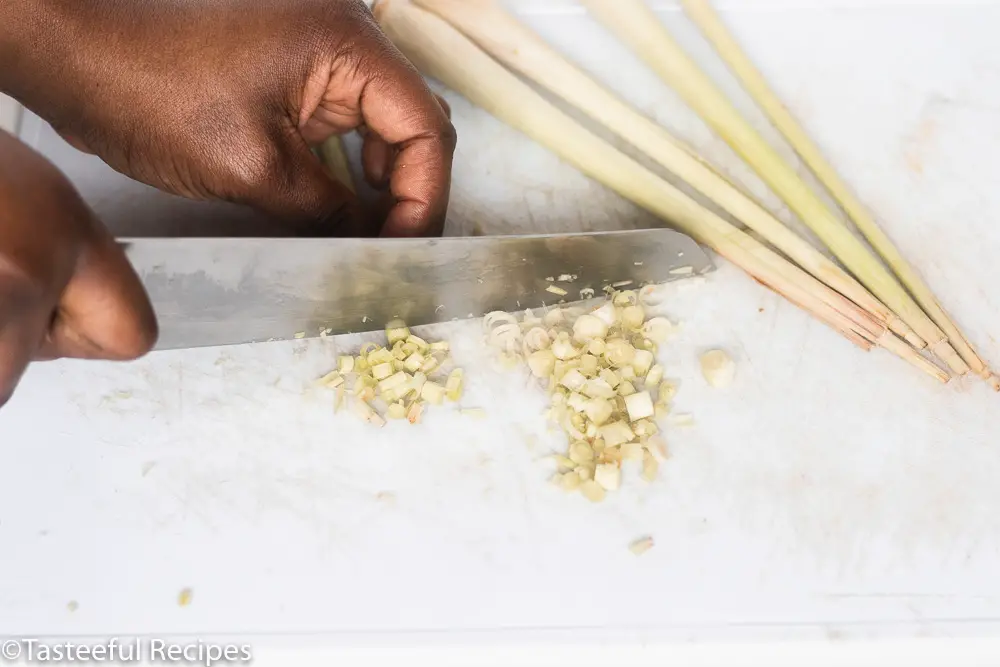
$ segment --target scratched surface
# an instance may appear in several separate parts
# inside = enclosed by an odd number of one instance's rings
[[[377,432],[331,410],[329,396],[308,388],[340,352],[358,348],[360,338],[344,338],[158,354],[128,366],[60,362],[33,367],[13,403],[0,416],[0,545],[0,630],[12,633],[317,633],[330,642],[392,641],[401,637],[449,644],[479,631],[514,642],[553,632],[587,640],[608,635],[636,642],[664,637],[949,635],[997,631],[1000,619],[998,399],[977,382],[940,388],[889,356],[860,352],[724,263],[709,280],[672,287],[665,311],[685,324],[678,340],[662,353],[670,374],[682,380],[677,409],[695,414],[695,428],[667,431],[672,457],[655,485],[630,484],[601,507],[562,495],[545,484],[550,470],[538,459],[559,443],[539,417],[545,401],[518,373],[501,373],[484,357],[476,325],[454,324],[426,332],[452,338],[470,383],[463,405],[488,409],[485,422],[437,409],[419,429],[396,424]],[[790,9],[789,3],[726,4],[733,28],[778,90],[992,362],[1000,365],[1000,306],[997,302],[1000,196],[994,183],[1000,164],[1000,53],[993,44],[1000,8],[990,5],[881,3],[864,8],[826,1]],[[650,219],[449,93],[460,135],[450,234],[600,229],[648,225]],[[526,19],[597,75],[682,135],[780,213],[787,214],[716,139],[622,48],[565,2],[538,3]],[[62,164],[111,224],[126,228],[147,195],[66,151],[46,127],[28,121],[30,137]],[[719,345],[738,360],[738,381],[726,391],[709,390],[697,374],[697,352]],[[733,90],[723,71],[678,12],[663,17],[710,71]],[[658,545],[638,560],[626,549],[629,542],[648,533]],[[171,199],[157,197],[155,220],[170,222]],[[191,605],[179,608],[176,596],[184,587],[193,590]],[[567,10],[555,18],[538,7]]]

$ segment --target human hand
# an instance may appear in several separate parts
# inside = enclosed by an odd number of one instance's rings
[[[0,131],[0,407],[7,402],[31,361],[64,357],[129,361],[150,351],[158,336],[155,316],[143,286],[123,252],[75,192],[69,182],[45,159],[6,133]]]
[[[386,236],[420,236],[441,234],[448,203],[455,134],[446,111],[414,68],[387,40],[362,0],[218,0],[202,3],[120,0],[11,0],[0,19],[14,22],[4,56],[15,65],[0,76],[12,92],[77,147],[95,153],[116,170],[154,187],[194,199],[218,199],[248,204],[289,222],[303,235],[365,235],[375,230],[360,229],[356,201],[347,188],[333,181],[308,149],[331,136],[363,128],[363,160],[367,180],[377,187],[387,186],[394,201],[380,232]]]

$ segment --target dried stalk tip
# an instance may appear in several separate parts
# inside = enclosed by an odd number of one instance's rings
[[[724,351],[716,349],[707,352],[701,356],[700,363],[702,374],[710,386],[717,388],[723,388],[731,385],[735,378],[736,368],[734,361]]]

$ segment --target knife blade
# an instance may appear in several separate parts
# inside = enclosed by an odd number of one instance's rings
[[[715,268],[708,256],[692,239],[668,228],[576,234],[461,237],[429,239],[238,239],[192,238],[119,239],[153,303],[160,325],[159,350],[230,345],[381,330],[390,319],[401,318],[411,327],[481,316],[495,310],[513,311],[581,300],[590,288],[599,297],[604,286],[630,281],[629,287],[668,282],[710,272]]]

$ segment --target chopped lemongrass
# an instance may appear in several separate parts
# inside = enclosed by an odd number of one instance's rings
[[[645,391],[625,396],[625,402],[630,421],[634,422],[642,419],[646,419],[654,415],[654,407],[652,399],[648,391]]]
[[[577,319],[573,326],[574,338],[581,343],[585,342],[598,338],[603,338],[606,334],[609,326],[605,320],[595,315],[584,315]]]
[[[721,350],[712,350],[702,355],[700,359],[700,364],[702,373],[707,382],[713,387],[718,388],[729,386],[735,380],[736,366],[730,356]]]
[[[406,408],[402,402],[397,402],[389,405],[386,414],[386,418],[392,420],[402,420],[406,418],[407,412]]]
[[[574,471],[571,471],[561,475],[560,484],[565,491],[572,492],[578,490],[581,485],[582,481],[578,473]]]
[[[645,312],[641,305],[630,305],[623,309],[621,317],[621,323],[623,328],[630,330],[641,329],[645,320]]]
[[[404,368],[411,373],[421,370],[427,359],[419,352],[415,352],[408,356],[403,363]]]
[[[585,464],[589,464],[594,458],[594,453],[590,445],[583,441],[573,442],[569,449],[569,457],[574,463],[582,465]]]
[[[422,415],[425,403],[421,401],[415,401],[410,407],[407,412],[407,419],[412,424],[416,424],[420,422]]]
[[[576,369],[571,369],[565,373],[559,381],[559,384],[574,392],[582,389],[589,382],[585,376]]]
[[[446,393],[446,388],[436,382],[428,381],[423,384],[420,395],[423,400],[435,405],[439,405],[443,403]]]
[[[654,541],[652,537],[646,536],[634,541],[629,545],[629,549],[634,555],[639,556],[652,549],[654,545]]]
[[[628,341],[620,338],[611,339],[606,342],[607,348],[605,355],[608,359],[612,366],[620,368],[631,364],[634,358],[636,350]]]
[[[658,398],[658,401],[662,403],[666,403],[673,400],[677,393],[678,387],[676,383],[670,380],[666,380],[660,383]]]
[[[551,457],[556,461],[558,468],[568,470],[574,469],[577,465],[574,461],[566,456],[560,454],[556,454]]]
[[[318,384],[329,387],[334,388],[344,383],[344,379],[338,370],[334,370],[329,373],[319,380]]]
[[[642,478],[648,482],[651,482],[655,480],[657,476],[659,468],[659,463],[655,456],[648,451],[644,451],[642,455],[642,470],[641,474]]]
[[[606,492],[604,488],[594,480],[590,479],[583,482],[580,486],[580,490],[583,496],[592,502],[598,503],[604,500],[606,496]]]
[[[661,438],[655,436],[648,439],[644,445],[647,451],[660,461],[665,461],[669,456],[667,445],[665,441]]]
[[[464,408],[459,411],[462,415],[482,420],[487,418],[487,412],[482,408]]]
[[[437,357],[430,356],[432,357],[427,357],[420,369],[424,374],[429,374],[436,370],[440,366],[441,362]]]
[[[636,350],[632,362],[631,367],[637,376],[642,377],[646,377],[650,370],[655,359],[653,353],[647,350]]]
[[[664,375],[664,370],[662,366],[656,363],[645,376],[645,385],[651,387],[655,387],[662,379]]]
[[[455,402],[459,400],[462,394],[463,388],[463,380],[464,374],[462,369],[455,369],[448,376],[445,389],[448,400]]]
[[[621,467],[616,463],[605,463],[597,466],[595,470],[594,481],[607,491],[615,491],[620,487],[621,479]]]
[[[624,397],[628,397],[636,393],[636,390],[632,382],[626,380],[619,384],[617,391],[619,396]]]
[[[593,378],[586,381],[581,389],[582,393],[591,398],[601,398],[608,399],[615,397],[615,388],[611,387],[606,381],[600,378]]]
[[[339,373],[346,374],[353,372],[355,364],[355,360],[353,356],[344,355],[344,356],[339,357],[338,366]]]
[[[626,422],[616,421],[603,426],[598,430],[607,447],[614,447],[630,441],[635,437],[633,432]]]
[[[641,443],[634,441],[632,442],[626,443],[621,446],[621,454],[623,460],[641,461],[643,454],[643,448]]]
[[[410,335],[410,330],[402,320],[396,319],[391,321],[386,325],[385,330],[389,346],[395,345],[394,344],[399,341],[405,341]]]
[[[675,332],[676,328],[674,324],[668,319],[663,317],[657,317],[649,320],[643,325],[643,334],[651,340],[657,343],[664,343]]]
[[[579,393],[573,392],[567,397],[566,403],[570,408],[577,412],[584,412],[588,401],[586,397]]]
[[[633,423],[632,426],[633,431],[638,438],[645,438],[656,434],[659,430],[654,421],[647,419],[640,419]]]
[[[615,388],[621,383],[621,377],[614,371],[610,369],[602,369],[599,374],[600,378],[613,388]]]
[[[397,389],[407,384],[413,377],[404,372],[400,371],[379,382],[377,386],[380,391],[385,391]]]
[[[407,326],[397,319],[386,327],[387,340],[392,339],[391,347],[386,347],[374,342],[364,343],[357,356],[344,355],[338,358],[338,368],[324,377],[328,386],[338,390],[334,410],[339,410],[348,390],[356,398],[352,403],[353,411],[367,421],[378,426],[384,425],[386,419],[406,419],[415,424],[420,421],[426,402],[425,393],[434,399],[444,395],[446,389],[437,383],[425,391],[428,380],[427,373],[418,369],[428,367],[427,361],[433,361],[436,368],[447,358],[449,346],[446,341],[432,343],[410,334]],[[452,377],[461,377],[461,368],[452,371]],[[385,413],[380,415],[376,406],[385,406]],[[430,357],[431,352],[437,353],[438,357]]]
[[[555,294],[559,296],[565,296],[569,293],[566,290],[561,288],[554,285],[548,285],[545,291]]]
[[[587,402],[584,411],[590,421],[597,426],[601,426],[609,420],[613,413],[613,408],[611,403],[607,400],[603,398],[593,398]]]
[[[552,351],[547,350],[538,350],[532,353],[528,358],[527,363],[533,375],[537,378],[547,378],[553,373],[556,360],[555,356]]]

